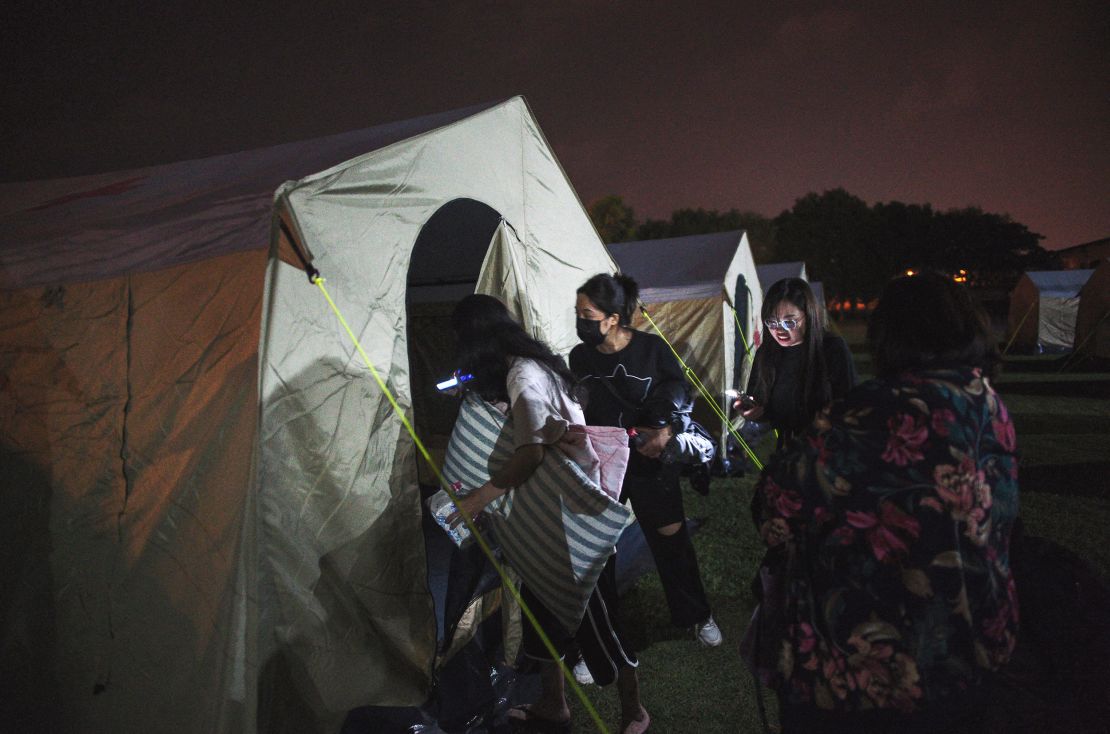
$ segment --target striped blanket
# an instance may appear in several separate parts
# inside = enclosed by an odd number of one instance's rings
[[[493,518],[492,525],[505,556],[532,591],[571,634],[581,622],[586,604],[630,514],[617,500],[628,457],[627,436],[620,428],[572,426],[562,441],[546,450],[543,462],[529,480],[486,508]],[[447,449],[443,475],[451,482],[460,482],[465,491],[481,486],[513,454],[511,418],[473,395],[463,401]]]

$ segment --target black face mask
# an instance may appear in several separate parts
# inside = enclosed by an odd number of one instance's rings
[[[604,342],[605,337],[600,330],[600,321],[578,318],[576,321],[576,332],[579,339],[588,346],[592,347],[596,347]]]

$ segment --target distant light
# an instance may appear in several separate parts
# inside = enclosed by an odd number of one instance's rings
[[[907,269],[905,272],[906,277],[907,276],[913,276],[916,274],[915,270],[911,269]]]

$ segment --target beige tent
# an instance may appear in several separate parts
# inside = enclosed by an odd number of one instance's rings
[[[747,236],[742,230],[674,238],[610,244],[609,249],[623,272],[635,278],[641,288],[641,298],[655,322],[715,397],[728,416],[731,401],[724,391],[745,386],[755,346],[751,339],[757,338],[762,295]],[[695,414],[708,427],[719,432],[723,447],[727,432],[709,407],[702,405]],[[649,331],[654,330],[642,315],[637,314],[634,327]]]
[[[573,290],[589,273],[615,269],[522,98],[505,103],[257,151],[119,173],[0,187],[0,423],[3,571],[0,726],[13,730],[98,731],[334,731],[351,706],[418,704],[428,693],[436,632],[427,584],[413,448],[316,288],[293,265],[286,231],[310,252],[332,295],[405,410],[421,424],[419,365],[444,349],[421,342],[420,318],[442,319],[443,304],[475,288],[505,297],[534,332],[565,351],[574,343]]]
[[[1097,357],[1104,360],[1110,360],[1110,259],[1104,259],[1098,264],[1080,292],[1075,335],[1075,347],[1081,353]]]
[[[1077,317],[1081,291],[1094,270],[1062,270],[1058,271],[1031,271],[1024,273],[1011,292],[1008,321],[1007,339],[1015,350],[1042,352],[1060,352],[1072,350],[1075,342]]]

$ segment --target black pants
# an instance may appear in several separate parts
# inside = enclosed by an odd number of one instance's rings
[[[615,578],[615,554],[608,561],[588,602],[583,621],[573,636],[564,630],[551,613],[530,591],[526,585],[521,586],[521,595],[562,658],[577,645],[596,683],[603,686],[613,682],[620,668],[639,666],[634,650],[625,637],[620,625]],[[525,617],[522,621],[522,648],[528,657],[541,660],[551,660],[550,653],[529,621]]]
[[[683,629],[709,619],[711,611],[701,579],[697,558],[686,525],[680,484],[678,467],[655,462],[658,466],[656,472],[651,474],[626,474],[622,490],[621,501],[629,501],[643,532],[656,564],[671,616],[672,624]],[[680,523],[680,529],[670,537],[659,533],[658,529],[675,523]]]

